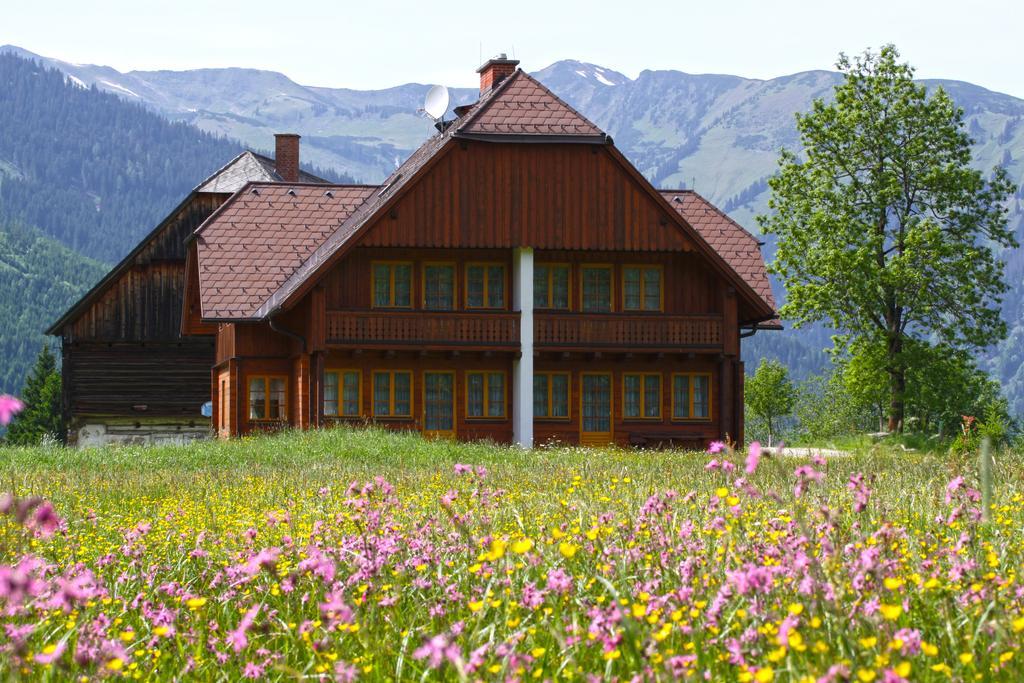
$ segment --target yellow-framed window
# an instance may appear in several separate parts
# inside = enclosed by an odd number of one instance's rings
[[[430,433],[455,435],[455,372],[446,370],[428,370],[423,372],[423,431]]]
[[[427,310],[451,310],[455,309],[456,291],[456,268],[454,263],[427,262],[422,265],[423,277],[423,307]]]
[[[609,265],[587,264],[580,267],[581,288],[580,286],[581,310],[585,312],[613,312],[614,291],[613,280],[613,267]]]
[[[502,419],[506,417],[507,392],[507,380],[505,371],[469,371],[465,373],[466,385],[466,417],[473,419]]]
[[[672,419],[677,420],[711,420],[711,373],[675,373],[672,378]]]
[[[329,369],[324,372],[323,412],[326,417],[359,417],[362,413],[362,388],[361,384],[362,372],[357,369]]]
[[[538,372],[534,374],[533,389],[534,417],[540,419],[569,420],[570,390],[570,374],[566,372]]]
[[[373,417],[394,418],[412,418],[412,393],[413,385],[412,372],[408,370],[390,370],[372,372],[373,390]]]
[[[625,265],[622,269],[623,309],[629,311],[663,311],[663,267],[659,265]]]
[[[412,276],[413,266],[412,262],[390,261],[375,261],[371,263],[372,281],[372,304],[374,308],[412,308]]]
[[[622,378],[623,406],[623,419],[638,420],[660,420],[662,407],[662,375],[658,373],[624,373]]]
[[[537,263],[534,269],[534,305],[535,309],[560,310],[569,310],[571,299],[571,265],[563,263]]]
[[[247,379],[248,413],[250,421],[282,421],[287,419],[287,393],[288,381],[285,375],[249,375]]]
[[[587,372],[580,374],[580,423],[581,433],[610,435],[613,431],[614,413],[613,388],[614,380],[611,372]]]
[[[465,271],[465,305],[467,309],[498,309],[505,308],[506,270],[504,263],[480,263],[467,263]]]

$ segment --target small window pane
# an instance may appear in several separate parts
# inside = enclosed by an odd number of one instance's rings
[[[387,373],[374,373],[374,416],[388,416],[390,413],[390,375]]]
[[[551,308],[565,310],[569,308],[569,268],[566,266],[559,266],[552,269],[551,278]]]
[[[342,402],[342,414],[346,416],[358,416],[360,411],[359,406],[360,377],[358,372],[354,371],[349,371],[344,373],[343,379]]]
[[[690,417],[689,394],[689,377],[684,375],[676,375],[673,381],[673,400],[674,408],[673,417],[679,419],[685,419]]]
[[[339,378],[337,372],[326,372],[324,376],[324,390],[323,411],[326,416],[334,416],[338,415],[338,395],[339,385],[338,387]]]
[[[505,398],[504,375],[500,373],[490,373],[488,376],[488,407],[487,411],[489,417],[502,417],[505,412],[504,404]]]
[[[503,266],[491,266],[487,268],[487,306],[491,308],[500,308],[504,307],[504,283],[505,279]]]
[[[411,306],[411,266],[407,264],[394,266],[394,283],[395,288],[394,299],[394,306],[399,307],[407,307]]]
[[[639,375],[626,375],[623,377],[624,387],[624,415],[628,418],[637,418],[641,416],[641,379]]]
[[[467,373],[467,400],[468,404],[467,409],[469,417],[484,417],[484,375],[481,373]]]
[[[535,374],[533,384],[534,415],[537,417],[548,417],[548,375],[539,375]]]
[[[484,305],[484,270],[483,266],[469,266],[467,269],[467,307],[482,308]]]
[[[249,399],[250,411],[249,415],[250,419],[266,419],[266,384],[264,378],[253,378],[249,380]]]
[[[537,266],[534,271],[534,308],[549,308],[549,291],[548,286],[549,270],[549,266]]]
[[[454,267],[446,265],[426,265],[424,274],[425,284],[425,308],[432,310],[450,310],[454,308]]]
[[[397,416],[407,416],[411,415],[411,373],[403,372],[394,374],[394,414]]]
[[[425,373],[424,377],[425,387],[425,401],[424,428],[431,431],[450,431],[454,428],[453,393],[453,376],[448,373]]]
[[[268,403],[268,418],[278,420],[286,418],[286,399],[285,380],[281,378],[272,378],[269,380]]]
[[[624,298],[624,308],[631,310],[638,310],[641,306],[641,277],[639,268],[625,268],[623,276]]]
[[[661,270],[658,268],[650,268],[643,271],[643,309],[649,311],[656,311],[661,309]]]
[[[694,383],[693,394],[693,417],[698,418],[707,418],[709,415],[709,386],[708,377],[704,376],[696,376],[692,378]]]
[[[611,312],[611,270],[606,268],[584,268],[583,273],[583,309],[587,312]]]
[[[606,375],[584,375],[582,379],[583,404],[582,428],[583,432],[606,433],[611,432],[611,378]]]
[[[566,375],[553,375],[551,378],[551,417],[558,417],[560,418],[569,416],[569,377]]]
[[[390,305],[390,267],[386,264],[376,264],[373,269],[374,275],[374,305],[377,306],[385,307]]]
[[[644,376],[644,418],[656,418],[660,416],[661,393],[661,377],[654,375]]]

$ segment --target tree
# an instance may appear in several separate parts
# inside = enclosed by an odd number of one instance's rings
[[[767,424],[769,445],[771,444],[775,433],[775,420],[790,415],[796,402],[795,388],[789,378],[787,369],[778,360],[762,359],[753,376],[746,380],[744,387],[745,401],[748,410]]]
[[[837,65],[845,76],[831,103],[816,100],[810,113],[796,116],[805,159],[783,150],[778,174],[770,180],[772,215],[758,217],[764,232],[778,236],[778,252],[770,270],[782,276],[789,297],[780,312],[797,326],[824,320],[843,332],[839,344],[861,341],[882,345],[888,382],[888,430],[902,431],[907,388],[906,341],[933,339],[949,348],[966,351],[984,347],[1005,336],[1006,326],[1000,315],[1001,296],[1007,289],[995,249],[1017,246],[1007,223],[1005,201],[1013,188],[1004,170],[997,168],[988,179],[970,166],[970,140],[963,126],[963,113],[940,87],[930,94],[913,80],[913,68],[898,61],[899,53],[890,45],[877,54],[869,52],[852,60],[842,54]]]
[[[44,344],[37,358],[34,366],[26,380],[22,396],[25,408],[13,421],[9,427],[6,438],[9,443],[16,445],[30,445],[39,443],[45,436],[49,435],[56,439],[62,439],[64,435],[62,413],[61,377],[56,365],[56,359],[48,346]]]

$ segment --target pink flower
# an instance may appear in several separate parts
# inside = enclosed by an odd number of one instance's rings
[[[27,525],[36,530],[39,535],[45,537],[49,537],[60,527],[62,520],[56,513],[52,505],[49,501],[43,501],[35,510],[32,518]]]
[[[449,643],[447,639],[444,635],[436,635],[427,641],[412,654],[415,659],[427,659],[428,668],[435,669],[439,667],[447,660],[456,663],[461,661],[461,652],[457,645]]]
[[[709,445],[707,451],[712,454],[716,454],[722,452],[725,448],[724,442],[720,441],[712,441]]]
[[[240,622],[237,628],[229,632],[226,637],[227,642],[231,645],[235,653],[239,653],[248,646],[247,632],[255,619],[260,609],[260,604],[248,610]]]
[[[758,441],[754,441],[749,445],[747,458],[745,465],[745,471],[748,476],[752,474],[757,470],[761,455],[761,446]]]
[[[3,394],[0,397],[0,425],[5,425],[9,424],[15,415],[21,412],[25,408],[24,403],[14,396]]]
[[[63,640],[58,642],[53,651],[49,653],[43,652],[35,654],[33,659],[36,663],[45,665],[50,664],[60,659],[66,648],[66,641]]]

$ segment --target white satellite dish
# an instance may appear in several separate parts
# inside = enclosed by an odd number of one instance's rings
[[[441,120],[448,108],[450,101],[450,97],[448,89],[442,85],[434,85],[428,92],[425,98],[423,110],[429,116],[436,122]]]

